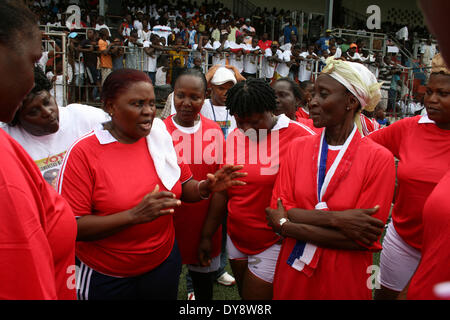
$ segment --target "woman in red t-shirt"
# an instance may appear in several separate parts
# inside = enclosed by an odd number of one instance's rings
[[[315,83],[315,92],[310,104],[310,114],[315,126],[325,128],[321,135],[300,138],[291,142],[276,181],[271,202],[271,208],[267,208],[267,217],[272,228],[284,238],[276,269],[274,281],[274,299],[372,299],[371,269],[373,252],[381,249],[379,241],[389,210],[394,188],[395,169],[393,156],[384,148],[367,139],[362,139],[354,121],[360,107],[376,105],[380,96],[379,85],[371,72],[361,64],[328,59],[327,65]],[[356,85],[361,90],[355,91]]]
[[[201,261],[207,264],[207,260],[211,255],[211,237],[217,229],[228,208],[227,231],[228,235],[227,248],[231,266],[241,295],[243,299],[271,299],[273,275],[280,247],[280,238],[268,227],[264,209],[269,205],[273,187],[278,171],[279,160],[283,158],[289,144],[294,138],[314,134],[312,130],[305,125],[292,121],[285,115],[275,116],[276,100],[274,92],[267,83],[259,79],[251,79],[237,84],[227,92],[226,106],[230,113],[235,117],[238,128],[229,134],[226,141],[226,155],[224,163],[243,164],[243,170],[249,174],[243,180],[247,185],[230,188],[224,192],[214,194],[204,228],[200,245]]]
[[[380,258],[380,278],[381,288],[375,292],[376,299],[395,299],[408,283],[417,267],[421,256],[423,233],[422,212],[426,200],[437,184],[448,170],[450,163],[450,73],[439,53],[433,60],[431,74],[424,98],[424,103],[427,111],[426,115],[402,119],[389,126],[372,133],[367,137],[390,150],[399,161],[397,172],[398,188],[392,213],[392,221],[388,226]]]
[[[163,121],[172,137],[179,160],[189,165],[194,179],[199,180],[206,179],[208,173],[216,172],[220,167],[222,161],[225,142],[222,131],[218,124],[200,114],[206,94],[206,77],[196,69],[187,69],[177,77],[174,89],[174,105],[177,112]],[[211,198],[209,197],[203,201],[195,203],[182,202],[181,206],[176,208],[174,214],[174,220],[175,232],[183,263],[187,265],[188,271],[191,277],[196,300],[213,300],[213,281],[220,264],[221,234],[221,228],[213,235],[212,261],[211,265],[207,267],[200,266],[197,253],[201,232],[208,210]]]
[[[450,170],[446,174],[436,186],[425,203],[423,213],[423,238],[421,256],[421,260],[409,284],[404,291],[408,299],[421,300],[428,300],[443,299],[450,300],[450,250],[449,246],[450,240],[450,199],[448,195],[450,188]]]
[[[323,129],[314,127],[313,122],[305,112],[301,105],[306,105],[310,98],[310,93],[305,90],[302,90],[296,82],[288,78],[280,78],[272,85],[277,99],[277,108],[275,112],[276,116],[283,113],[290,119],[306,125],[311,128],[315,132],[320,134]],[[310,83],[314,89],[314,85],[308,81],[304,81]],[[300,110],[305,116],[299,114]]]
[[[102,88],[103,109],[111,115],[111,121],[103,124],[74,143],[67,154],[62,167],[58,183],[58,190],[70,204],[77,219],[78,229],[76,251],[79,280],[77,288],[78,299],[176,299],[181,268],[181,261],[175,238],[172,213],[181,203],[180,199],[186,202],[195,202],[208,197],[212,192],[221,191],[231,186],[245,184],[234,179],[246,175],[238,172],[243,166],[227,166],[199,181],[193,179],[189,168],[185,163],[178,164],[171,137],[160,119],[154,118],[156,111],[154,90],[148,75],[140,71],[129,69],[121,69],[109,74]]]

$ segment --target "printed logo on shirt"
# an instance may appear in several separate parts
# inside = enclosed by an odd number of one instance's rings
[[[41,159],[39,160],[35,160],[35,162],[42,174],[44,179],[54,188],[56,189],[57,180],[58,176],[66,151],[53,155],[50,155],[46,158]]]

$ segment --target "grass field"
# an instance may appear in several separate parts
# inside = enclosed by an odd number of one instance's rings
[[[236,285],[230,286],[229,287],[221,285],[216,282],[213,289],[213,300],[240,300],[240,298],[237,287]],[[186,266],[183,266],[182,273],[180,277],[180,280],[178,294],[178,300],[187,300],[186,279],[187,270]],[[379,253],[374,253],[373,257],[374,265],[379,265]],[[228,263],[226,269],[228,273],[232,274],[230,267]]]
[[[230,286],[229,287],[221,285],[216,282],[213,289],[213,300],[240,300],[240,298],[237,287],[236,285]],[[180,277],[180,280],[178,294],[178,300],[187,300],[186,279],[187,269],[185,265],[183,265],[182,273]],[[373,264],[379,266],[379,261],[380,253],[378,252],[373,254]],[[228,263],[225,269],[230,274],[232,274],[231,269],[229,263]],[[381,241],[383,240],[385,233],[384,231]],[[368,273],[368,278],[370,275]]]
[[[219,284],[215,282],[213,290],[213,300],[240,300],[240,298],[237,287],[236,285],[230,286],[226,286]],[[187,300],[186,279],[187,269],[185,265],[183,265],[182,273],[180,277],[180,280],[178,294],[178,300]],[[225,269],[229,274],[232,274],[231,269],[229,263],[228,263]]]

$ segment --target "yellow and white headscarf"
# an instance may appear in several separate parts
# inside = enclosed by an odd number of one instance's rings
[[[365,66],[359,63],[340,60],[337,60],[331,57],[326,60],[326,65],[322,71],[322,73],[326,73],[343,85],[357,98],[361,105],[361,110],[366,110],[370,112],[374,110],[381,98],[381,93],[380,89],[382,84],[378,82],[374,74]],[[357,125],[359,131],[362,132],[360,117],[360,112],[355,113],[355,122]]]
[[[432,60],[432,66],[431,73],[443,73],[449,75],[450,75],[450,71],[445,62],[443,58],[439,52],[438,54],[436,54]]]

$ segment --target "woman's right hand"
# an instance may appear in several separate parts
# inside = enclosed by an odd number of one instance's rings
[[[138,205],[130,210],[130,213],[132,224],[140,224],[150,222],[161,216],[173,213],[174,209],[173,208],[181,205],[181,201],[175,198],[175,194],[167,191],[159,191],[159,185],[156,185],[154,190],[146,195],[144,197]]]
[[[201,266],[209,266],[211,263],[211,259],[210,255],[212,250],[212,239],[208,237],[202,237],[199,244],[198,251],[198,255],[199,261]]]
[[[370,247],[379,237],[382,233],[384,228],[384,222],[371,216],[380,210],[378,205],[373,208],[367,209],[353,209],[333,213],[333,217],[334,221],[333,225],[349,238],[353,240],[358,241]]]

